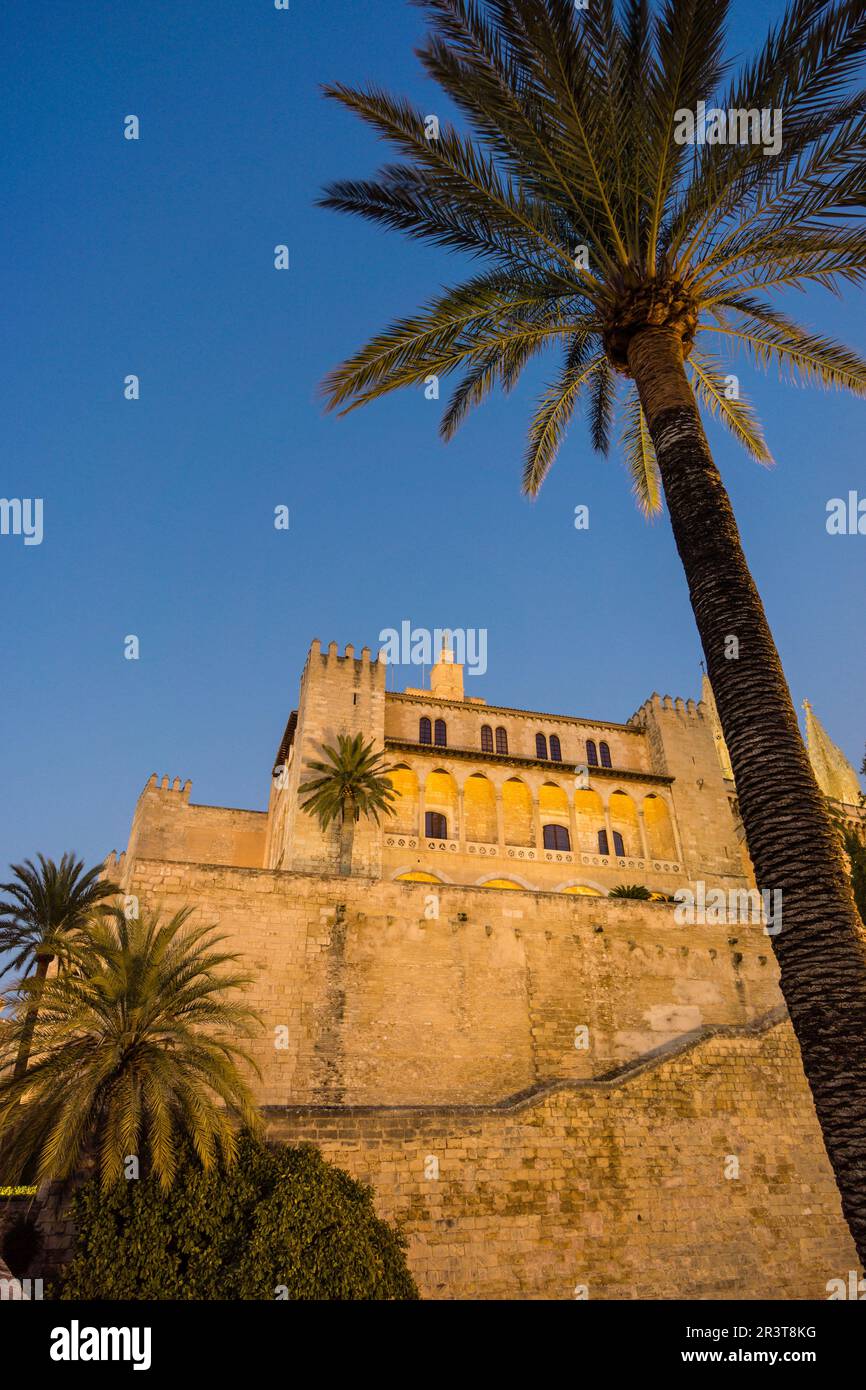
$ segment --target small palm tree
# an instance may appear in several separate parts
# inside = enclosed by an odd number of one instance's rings
[[[548,474],[578,403],[586,402],[592,446],[608,451],[619,397],[624,411],[623,442],[639,504],[648,514],[667,504],[736,781],[740,810],[759,887],[784,892],[785,929],[772,937],[784,993],[849,1226],[866,1263],[866,943],[837,837],[809,763],[775,644],[741,544],[733,510],[701,425],[701,408],[719,416],[749,452],[765,464],[770,458],[756,415],[719,360],[726,346],[793,379],[866,394],[866,363],[856,351],[795,321],[772,302],[774,293],[815,284],[838,291],[866,281],[866,233],[858,220],[866,192],[866,98],[850,86],[866,52],[864,0],[793,0],[756,57],[728,81],[724,51],[727,0],[590,0],[421,0],[433,29],[419,53],[422,64],[467,121],[470,135],[377,88],[326,87],[326,93],[360,116],[404,156],[370,180],[339,181],[326,189],[322,204],[471,256],[482,268],[376,336],[326,378],[326,404],[346,412],[398,388],[461,372],[439,426],[445,439],[496,386],[510,390],[531,358],[559,345],[562,359],[531,421],[522,485],[534,497]],[[706,112],[733,113],[734,133],[714,115],[698,135],[700,102]],[[730,659],[730,635],[738,637],[738,660]]]
[[[647,901],[653,899],[653,894],[646,886],[637,884],[619,884],[610,891],[609,896],[613,898],[632,899]]]
[[[12,956],[0,970],[0,976],[11,970],[23,970],[27,976],[32,971],[27,1013],[20,1035],[15,1075],[20,1076],[25,1073],[40,1005],[40,992],[52,960],[66,967],[75,957],[81,943],[82,928],[92,916],[108,909],[105,900],[121,892],[118,885],[101,878],[102,867],[98,866],[85,871],[83,863],[70,853],[63,855],[59,865],[40,854],[38,869],[29,859],[22,865],[11,865],[16,879],[0,885],[0,893],[8,895],[9,901],[0,901],[0,953],[11,952]]]
[[[339,821],[341,829],[340,850],[340,875],[351,875],[355,825],[362,813],[379,824],[380,814],[393,815],[390,803],[397,795],[387,776],[393,767],[384,763],[384,752],[375,752],[373,742],[365,744],[360,733],[352,737],[338,734],[338,747],[324,746],[325,761],[308,761],[304,766],[322,775],[300,786],[299,792],[308,796],[301,803],[304,810],[317,817],[324,832],[334,821]]]
[[[251,1091],[238,1069],[238,1061],[251,1061],[229,1035],[250,1034],[258,1016],[228,995],[250,983],[250,977],[234,969],[239,958],[217,949],[221,940],[210,926],[187,927],[190,909],[183,909],[163,923],[156,913],[129,922],[120,912],[93,924],[88,933],[88,949],[75,968],[44,982],[31,1064],[25,1076],[0,1081],[0,1170],[13,1182],[25,1175],[35,1181],[68,1178],[89,1154],[97,1154],[102,1185],[110,1186],[124,1174],[124,1161],[133,1154],[168,1189],[175,1174],[182,1135],[190,1139],[204,1169],[235,1159],[236,1139],[232,1111],[251,1132],[261,1124]],[[23,1031],[23,1019],[12,1024]],[[28,981],[25,994],[36,987]]]

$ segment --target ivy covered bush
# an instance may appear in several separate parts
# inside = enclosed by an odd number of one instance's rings
[[[323,1160],[316,1148],[267,1145],[243,1135],[234,1167],[205,1174],[192,1154],[183,1156],[173,1187],[166,1193],[154,1177],[120,1182],[106,1192],[95,1179],[86,1183],[73,1198],[72,1212],[77,1228],[75,1253],[53,1292],[62,1299],[215,1300],[225,1299],[360,1300],[417,1299],[419,1295],[405,1262],[403,1236],[374,1213],[372,1190]]]

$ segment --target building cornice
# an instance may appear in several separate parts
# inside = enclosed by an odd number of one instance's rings
[[[386,734],[384,741],[386,749],[397,749],[430,756],[434,761],[442,761],[452,757],[465,761],[483,762],[490,765],[502,765],[526,768],[530,767],[555,772],[573,773],[575,768],[572,762],[558,762],[548,759],[533,758],[515,754],[487,753],[475,748],[444,746],[391,737]],[[642,771],[591,765],[588,770],[591,777],[655,783],[666,786],[671,785],[675,779],[671,776]]]

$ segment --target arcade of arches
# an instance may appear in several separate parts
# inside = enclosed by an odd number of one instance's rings
[[[675,861],[679,858],[675,828],[667,800],[656,792],[629,793],[617,785],[604,797],[594,789],[576,789],[571,793],[552,779],[544,781],[534,790],[523,777],[514,775],[496,782],[483,772],[472,771],[459,784],[453,772],[441,767],[422,773],[403,763],[392,770],[389,777],[398,796],[384,829],[394,833],[416,836],[432,845],[471,846],[483,852],[485,846],[497,846],[504,852],[515,849],[585,854],[640,861]],[[431,881],[427,870],[419,870],[399,876],[410,881]],[[487,886],[522,887],[509,880],[491,877]],[[562,891],[592,894],[599,890],[578,884]]]

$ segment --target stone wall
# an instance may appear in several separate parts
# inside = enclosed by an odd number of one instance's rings
[[[259,868],[264,862],[268,818],[266,812],[190,804],[191,782],[181,785],[178,777],[171,786],[166,776],[159,784],[154,774],[143,790],[135,809],[126,858],[157,858],[169,861],[191,861],[220,863]]]
[[[169,912],[192,903],[200,920],[215,922],[257,977],[248,999],[261,1013],[265,1027],[252,1048],[262,1073],[261,1103],[427,1104],[497,1102],[542,1082],[597,1076],[707,1025],[747,1025],[780,1003],[773,950],[761,926],[677,926],[670,904],[310,875],[141,860],[131,865],[131,888],[145,907],[161,903]]]
[[[667,1299],[826,1299],[828,1281],[858,1267],[789,1024],[737,1034],[715,1033],[605,1081],[562,1083],[503,1107],[269,1111],[270,1133],[288,1142],[311,1141],[332,1161],[374,1186],[379,1214],[401,1223],[409,1241],[409,1262],[424,1297],[456,1299]]]

